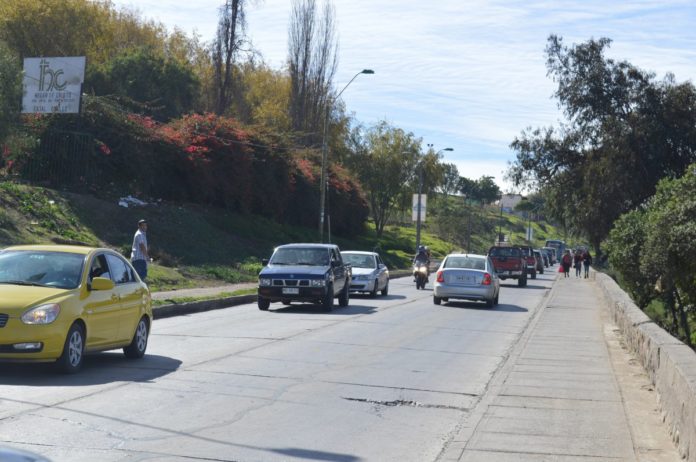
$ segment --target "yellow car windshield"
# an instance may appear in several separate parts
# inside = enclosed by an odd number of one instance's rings
[[[7,284],[41,286],[69,289],[75,289],[80,283],[85,255],[65,252],[35,251],[31,250],[7,250],[0,252],[0,284]]]

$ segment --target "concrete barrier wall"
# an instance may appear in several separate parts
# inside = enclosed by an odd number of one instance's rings
[[[614,321],[621,330],[629,348],[638,358],[646,370],[657,392],[659,403],[663,418],[682,457],[691,462],[696,462],[696,353],[653,322],[635,304],[613,279],[605,274],[596,272],[595,280],[604,293]]]

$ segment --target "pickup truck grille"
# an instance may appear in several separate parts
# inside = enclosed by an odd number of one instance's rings
[[[9,317],[7,314],[0,314],[0,328],[5,327]]]
[[[309,285],[309,280],[286,279],[273,279],[273,286],[298,287],[297,286],[305,287]]]

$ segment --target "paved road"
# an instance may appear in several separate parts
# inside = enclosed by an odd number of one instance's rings
[[[327,314],[307,306],[285,308],[273,303],[271,312],[260,312],[254,304],[156,321],[148,353],[144,361],[126,361],[120,353],[104,353],[88,359],[85,369],[75,377],[56,376],[49,369],[23,365],[4,365],[0,381],[0,442],[42,453],[58,461],[195,461],[401,461],[478,460],[500,460],[494,450],[511,460],[522,460],[515,448],[535,460],[636,460],[629,421],[615,395],[621,391],[611,377],[591,378],[606,399],[595,402],[586,387],[571,387],[553,372],[568,371],[581,362],[561,367],[572,353],[573,334],[580,336],[585,353],[582,364],[607,360],[606,347],[596,335],[599,319],[574,312],[565,331],[552,332],[561,312],[546,310],[555,272],[531,281],[525,290],[505,284],[497,309],[489,310],[470,304],[433,305],[431,290],[417,291],[408,277],[391,281],[390,296],[376,299],[354,297],[349,306]],[[562,389],[593,402],[598,421],[616,424],[614,444],[601,434],[599,441],[612,450],[607,459],[596,459],[602,448],[589,452],[592,414],[584,412],[582,447],[558,439],[563,435],[576,442],[577,419],[565,421],[569,413],[542,412],[551,389]],[[533,374],[540,354],[557,355],[556,364],[545,364],[545,375]],[[610,415],[600,414],[610,401]],[[558,400],[558,408],[566,409],[567,401]],[[556,433],[544,439],[544,429]],[[604,374],[604,361],[596,374]],[[536,410],[525,413],[527,403]]]

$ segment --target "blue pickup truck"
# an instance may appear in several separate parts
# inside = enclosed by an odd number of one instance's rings
[[[277,247],[269,260],[263,260],[264,267],[259,274],[258,297],[258,309],[268,310],[271,302],[281,302],[285,305],[289,305],[293,302],[313,303],[321,306],[324,311],[332,311],[334,298],[338,298],[339,306],[344,307],[348,305],[352,274],[350,265],[345,263],[337,246],[333,244],[313,244],[288,244]]]

